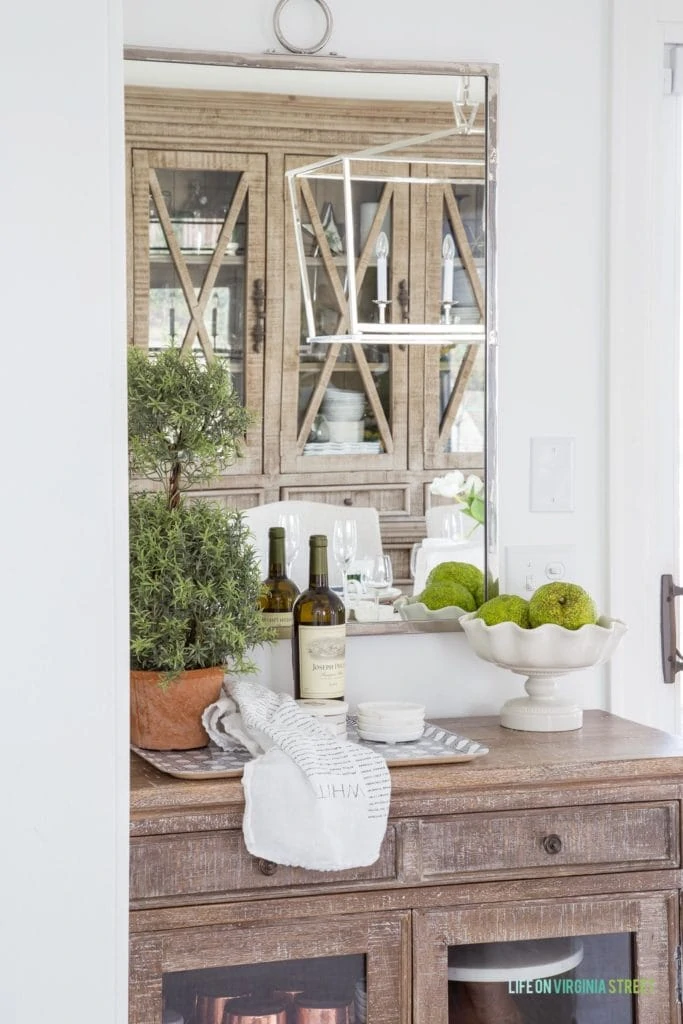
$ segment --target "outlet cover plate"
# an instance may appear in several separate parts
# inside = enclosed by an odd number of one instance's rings
[[[574,512],[574,485],[575,439],[571,437],[532,437],[531,441],[530,460],[530,512]]]
[[[568,582],[576,582],[576,549],[574,545],[548,545],[546,546],[509,546],[505,548],[505,565],[504,588],[501,592],[518,595],[528,599],[537,588],[544,584],[557,581]]]

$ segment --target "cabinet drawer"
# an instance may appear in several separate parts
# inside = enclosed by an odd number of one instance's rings
[[[281,500],[296,500],[322,502],[334,505],[346,505],[352,507],[371,507],[376,509],[380,516],[410,515],[410,487],[402,484],[371,484],[361,487],[335,486],[326,487],[306,486],[288,486],[281,489]]]
[[[679,866],[678,803],[672,802],[590,806],[492,814],[469,814],[447,819],[423,819],[420,824],[422,877],[426,879],[465,873],[535,869],[557,870],[566,873],[575,868],[586,867],[599,871],[626,867],[660,869]]]
[[[357,882],[395,879],[396,875],[396,839],[394,827],[389,825],[382,846],[379,859],[371,866],[345,871],[312,871],[272,864],[259,860],[247,851],[240,831],[208,832],[189,834],[138,838],[131,841],[130,862],[130,895],[132,900],[233,892],[241,894],[249,890],[267,890],[300,886],[305,888],[338,885],[345,881]]]

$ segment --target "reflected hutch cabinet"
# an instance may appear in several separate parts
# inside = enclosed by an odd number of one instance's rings
[[[462,719],[444,724],[489,746],[489,754],[470,763],[393,769],[390,820],[378,861],[353,871],[319,872],[281,866],[250,856],[241,837],[242,791],[239,779],[190,782],[163,775],[132,755],[130,1023],[293,1024],[323,1020],[380,1024],[536,1024],[551,1020],[560,1024],[673,1024],[680,1021],[681,799],[683,795],[683,744],[681,740],[598,711],[586,712],[582,731],[563,733],[521,733],[502,729],[495,718]]]
[[[450,467],[484,475],[484,344],[414,346],[308,343],[286,171],[318,159],[423,134],[427,123],[435,128],[452,126],[451,105],[348,100],[261,94],[179,91],[132,87],[126,90],[128,194],[128,341],[153,352],[173,343],[204,358],[225,360],[245,405],[257,415],[245,444],[245,456],[205,491],[238,508],[286,498],[376,507],[380,515],[385,543],[398,558],[396,576],[406,578],[409,544],[423,536],[429,481]],[[485,138],[482,130],[458,139],[457,183],[437,186],[363,181],[354,213],[357,253],[344,252],[344,206],[340,181],[306,181],[300,186],[302,207],[308,216],[305,258],[320,334],[334,333],[343,318],[347,260],[354,258],[359,311],[369,319],[376,315],[377,271],[376,240],[381,230],[388,240],[388,320],[410,323],[439,316],[442,284],[441,241],[448,233],[455,241],[453,292],[458,322],[483,326],[485,311]],[[402,170],[430,175],[431,168],[407,163]]]

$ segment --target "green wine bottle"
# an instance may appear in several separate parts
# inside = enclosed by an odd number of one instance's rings
[[[293,608],[299,593],[298,587],[286,574],[285,549],[285,531],[283,527],[270,527],[269,532],[269,563],[268,576],[263,585],[264,589],[260,601],[261,610],[267,616],[269,625],[291,627],[293,623]]]
[[[294,626],[292,644],[295,699],[343,699],[345,684],[345,644],[346,634],[344,602],[328,585],[327,537],[323,535],[311,535],[310,540],[309,586],[296,600],[293,611]]]

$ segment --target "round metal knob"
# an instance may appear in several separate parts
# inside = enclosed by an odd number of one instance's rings
[[[275,874],[277,870],[277,864],[269,860],[260,857],[257,862],[259,871],[264,875],[271,876]]]
[[[544,837],[542,841],[542,846],[545,852],[551,855],[558,854],[562,848],[562,839],[556,834],[551,834]]]
[[[352,506],[353,504],[353,498],[351,497],[347,497],[343,499],[343,504],[346,506]]]

